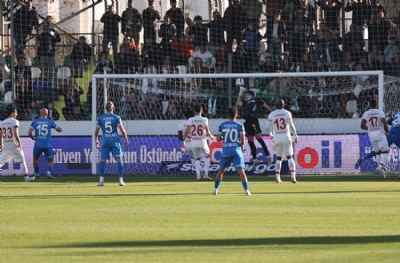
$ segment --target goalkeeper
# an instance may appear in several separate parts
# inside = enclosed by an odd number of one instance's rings
[[[264,107],[268,112],[272,112],[271,108],[265,101],[260,98],[254,98],[255,95],[253,91],[248,91],[244,86],[243,88],[244,81],[240,81],[243,79],[238,79],[236,85],[240,86],[240,90],[236,105],[243,107],[242,116],[245,120],[244,125],[245,131],[251,151],[252,157],[252,169],[254,169],[261,161],[257,159],[257,150],[254,141],[254,136],[262,147],[267,158],[268,165],[272,164],[272,157],[264,141],[261,136],[261,130],[259,122],[257,115],[260,107]],[[241,99],[244,92],[246,95],[246,100],[244,101]]]

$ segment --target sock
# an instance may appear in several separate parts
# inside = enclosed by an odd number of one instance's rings
[[[378,166],[381,162],[381,153],[380,155],[376,155],[376,161],[378,164]]]
[[[124,164],[121,160],[121,162],[117,162],[117,168],[120,179],[123,178],[124,174]]]
[[[383,153],[381,156],[381,160],[380,164],[382,167],[383,168],[385,167],[388,157],[388,153]]]
[[[204,161],[204,173],[205,177],[208,177],[210,165],[210,157],[204,157],[205,158],[202,158],[203,163]]]
[[[257,157],[256,147],[254,143],[254,141],[248,141],[249,147],[250,145],[251,152],[253,159],[256,159]]]
[[[51,175],[53,168],[52,166],[51,166],[47,166],[47,173],[48,171]]]
[[[296,174],[296,165],[293,159],[294,158],[290,158],[289,160],[288,158],[288,165],[291,173],[291,177],[294,178],[295,178]]]
[[[270,154],[268,149],[266,145],[264,140],[261,138],[257,139],[258,143],[259,142],[263,149],[265,154],[267,157],[268,160],[270,155]]]
[[[100,162],[99,167],[100,182],[103,182],[104,180],[105,166],[105,162]]]
[[[246,181],[241,183],[243,184],[242,185],[245,191],[249,190],[248,189],[248,182]]]
[[[28,175],[28,169],[25,161],[24,163],[23,161],[21,169],[22,175]]]
[[[215,189],[218,189],[221,181],[219,180],[215,180],[215,184],[214,185]]]
[[[374,156],[376,156],[376,152],[374,151],[372,151],[363,157],[361,158],[364,160],[372,158]]]
[[[39,167],[34,167],[34,172],[35,174],[39,174]]]
[[[275,167],[276,179],[279,179],[280,177],[281,164],[281,160],[277,160],[275,163]]]
[[[196,160],[195,163],[195,167],[197,179],[200,179],[201,178],[200,171],[200,165],[201,167],[200,162],[200,160]]]

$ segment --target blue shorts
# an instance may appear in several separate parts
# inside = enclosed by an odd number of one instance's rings
[[[33,153],[33,155],[34,159],[38,159],[43,152],[46,158],[46,159],[50,160],[54,158],[54,155],[55,153],[52,148],[43,148],[34,146]]]
[[[100,150],[101,156],[101,160],[109,160],[110,158],[110,153],[112,153],[113,157],[116,159],[122,159],[122,150],[120,146],[113,146],[109,147],[101,147]]]
[[[400,148],[400,134],[389,134],[388,140],[388,144],[390,148],[390,145],[394,143],[396,146]]]
[[[236,148],[228,151],[223,151],[220,162],[220,168],[226,168],[230,167],[231,163],[233,163],[237,170],[240,169],[244,169],[245,167],[244,160],[242,152],[240,148]]]

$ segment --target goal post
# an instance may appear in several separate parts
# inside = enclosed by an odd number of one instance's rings
[[[308,84],[304,84],[305,79],[327,78],[350,78],[362,76],[368,76],[371,80],[365,88],[368,90],[378,90],[379,109],[385,110],[384,97],[384,89],[385,77],[382,71],[352,71],[350,72],[324,72],[280,73],[245,73],[195,74],[125,74],[121,75],[117,74],[93,74],[92,79],[92,133],[92,173],[96,175],[97,169],[98,156],[94,136],[98,115],[103,112],[105,104],[109,99],[110,94],[115,97],[124,94],[119,89],[137,90],[139,93],[144,92],[140,83],[145,79],[156,79],[164,81],[170,79],[181,80],[192,79],[207,79],[214,80],[218,79],[231,80],[232,85],[227,87],[221,96],[227,96],[230,102],[224,107],[233,106],[234,100],[238,95],[238,88],[234,85],[236,79],[241,78],[245,79],[245,86],[252,90],[256,90],[256,96],[267,96],[263,80],[291,80],[293,85],[304,86],[308,89]],[[350,85],[344,84],[336,90],[327,88],[323,93],[327,95],[335,95],[355,92],[353,83]],[[157,122],[160,127],[155,135],[163,136],[163,127],[171,129],[167,123],[177,123],[169,120],[153,119],[152,122]],[[183,96],[188,91],[179,90],[175,90],[172,86],[172,90],[163,90],[159,94],[164,95]],[[305,96],[309,97],[318,96],[318,80],[309,89],[305,91]],[[295,115],[294,117],[297,126],[299,121],[304,120],[305,125],[309,125],[317,120],[311,116],[297,120]],[[224,113],[224,116],[214,120],[212,130],[215,130],[219,123],[226,119]],[[197,94],[200,96],[209,96],[209,90],[206,89]],[[191,91],[190,81],[187,81],[186,87]],[[277,98],[285,94],[274,94],[272,98]],[[312,127],[307,127],[309,134],[312,134]],[[100,82],[102,84],[100,88],[97,87]],[[122,118],[125,124],[127,119]],[[114,85],[111,90],[110,85]],[[185,118],[180,118],[181,122]],[[131,122],[135,122],[134,118]],[[397,80],[396,85],[399,84]],[[348,172],[354,173],[355,171]],[[176,132],[178,127],[176,126]],[[101,101],[101,103],[96,102]]]

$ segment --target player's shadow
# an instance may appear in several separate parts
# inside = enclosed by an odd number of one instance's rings
[[[37,246],[40,248],[106,248],[129,247],[199,247],[207,247],[211,246],[215,247],[234,246],[245,246],[280,245],[334,245],[357,244],[367,244],[390,243],[400,243],[400,235],[380,235],[378,236],[319,236],[297,237],[279,237],[257,238],[222,239],[210,239],[188,240],[165,240],[143,241],[139,241],[97,242],[64,244],[51,246]]]

